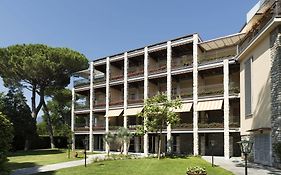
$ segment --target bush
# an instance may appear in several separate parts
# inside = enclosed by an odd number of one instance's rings
[[[12,125],[8,119],[0,112],[0,148],[0,174],[3,175],[9,174],[8,170],[4,167],[4,165],[7,160],[7,154],[8,150],[11,148],[11,144],[13,137],[13,133],[12,135],[13,130]]]
[[[196,167],[191,167],[187,168],[187,170],[186,174],[189,175],[207,175],[207,173],[205,169],[205,168],[200,167],[198,166],[194,166]]]
[[[278,158],[279,158],[279,162],[281,162],[281,142],[279,142],[274,145],[274,149],[276,153]]]

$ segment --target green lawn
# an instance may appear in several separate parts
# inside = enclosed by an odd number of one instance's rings
[[[86,168],[82,166],[64,169],[59,170],[54,172],[40,173],[37,175],[88,175],[92,174],[99,175],[159,175],[184,175],[187,167],[194,166],[201,166],[206,168],[208,175],[233,175],[232,173],[225,170],[219,167],[212,168],[210,163],[208,163],[204,160],[200,158],[196,157],[189,157],[187,158],[168,158],[160,160],[154,159],[136,159],[118,160],[114,160],[98,162],[93,163],[87,166]]]
[[[10,153],[8,156],[9,162],[8,160],[7,167],[12,170],[22,168],[36,166],[40,165],[44,165],[68,161],[77,160],[81,159],[83,155],[81,150],[77,151],[79,152],[79,157],[81,158],[72,158],[73,153],[70,154],[71,159],[68,159],[67,149],[46,149],[44,150],[21,151],[18,151],[14,153]]]

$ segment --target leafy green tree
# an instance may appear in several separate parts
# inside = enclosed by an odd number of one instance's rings
[[[17,150],[20,149],[28,150],[29,149],[31,140],[35,138],[37,136],[36,133],[36,123],[33,119],[31,115],[31,111],[27,103],[22,91],[18,89],[13,89],[11,88],[6,95],[2,94],[0,96],[0,111],[2,111],[4,115],[6,115],[8,119],[12,122],[14,130],[14,136],[12,145],[13,149]]]
[[[160,159],[162,143],[163,134],[163,129],[165,129],[166,128],[168,124],[174,125],[179,122],[180,119],[177,113],[173,112],[173,109],[179,108],[181,105],[181,103],[179,99],[173,100],[168,100],[167,95],[162,93],[161,93],[147,99],[144,104],[144,108],[143,111],[138,114],[138,116],[144,118],[144,125],[141,131],[145,133],[150,132],[155,132],[158,138],[158,159]]]
[[[109,156],[110,152],[110,147],[111,143],[115,140],[115,135],[110,132],[106,132],[103,138],[104,141],[108,146],[109,147],[107,152],[107,156]]]
[[[53,149],[54,145],[53,132],[51,122],[51,118],[49,113],[49,109],[46,103],[45,96],[46,98],[46,90],[51,89],[58,89],[66,87],[70,81],[71,74],[80,70],[86,69],[88,66],[88,61],[85,56],[75,51],[65,48],[56,48],[41,44],[30,44],[24,45],[16,45],[0,49],[0,74],[3,79],[6,86],[23,87],[31,91],[31,105],[32,117],[36,120],[38,113],[42,107],[45,114],[46,115],[47,127],[51,142],[51,146]],[[36,102],[36,96],[39,95],[39,103]]]
[[[0,149],[0,174],[3,175],[7,175],[9,174],[7,169],[5,167],[5,163],[7,160],[7,154],[8,150],[11,148],[11,144],[13,137],[13,133],[12,135],[13,129],[11,122],[7,119],[5,115],[4,115],[0,112]]]
[[[126,155],[128,154],[128,150],[130,143],[130,139],[131,139],[133,135],[132,134],[129,130],[129,129],[122,127],[120,127],[117,131],[116,137],[116,141],[118,142],[120,146],[120,151],[122,155],[124,150]],[[125,151],[124,148],[125,143],[127,147],[127,148]]]

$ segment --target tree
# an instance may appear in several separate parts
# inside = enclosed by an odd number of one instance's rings
[[[46,116],[47,126],[51,142],[51,147],[54,147],[53,133],[49,111],[48,107],[45,100],[46,90],[51,89],[58,89],[66,87],[70,81],[71,74],[80,70],[86,69],[88,66],[88,61],[85,56],[75,51],[65,48],[57,48],[51,47],[41,44],[31,44],[27,45],[23,44],[24,45],[16,45],[0,49],[0,74],[4,80],[5,86],[23,87],[31,91],[31,105],[32,117],[36,120],[38,113],[42,107]],[[37,106],[36,97],[38,95],[40,99]]]
[[[160,159],[162,143],[163,134],[162,133],[164,128],[166,128],[168,124],[174,125],[179,122],[180,119],[177,113],[173,112],[173,109],[179,108],[181,105],[181,103],[179,99],[173,100],[168,100],[167,95],[161,93],[147,99],[144,104],[144,108],[143,111],[138,114],[138,116],[144,118],[144,125],[142,130],[144,133],[151,132],[155,132],[158,138],[158,159]]]
[[[11,148],[11,144],[13,137],[12,131],[13,131],[12,125],[10,121],[7,119],[5,115],[4,115],[0,112],[0,148],[0,174],[3,175],[8,175],[7,169],[4,167],[7,160],[7,153],[10,148]]]
[[[109,147],[107,152],[107,156],[109,156],[110,152],[110,147],[111,143],[115,140],[115,135],[110,132],[106,132],[103,138],[104,141],[108,146]]]
[[[32,118],[30,109],[26,102],[26,100],[24,96],[22,91],[19,89],[13,89],[11,88],[6,95],[2,94],[0,96],[0,111],[2,111],[12,123],[13,124],[14,132],[13,130],[14,136],[12,146],[12,148],[16,150],[21,149],[28,150],[30,146],[30,141],[37,136],[36,133],[36,123]]]
[[[122,127],[121,127],[117,130],[116,139],[120,146],[120,151],[122,155],[123,151],[126,151],[125,152],[126,156],[128,154],[128,150],[130,143],[130,139],[132,138],[132,134],[129,130],[129,129]],[[124,145],[126,144],[127,148],[128,149],[124,150]]]

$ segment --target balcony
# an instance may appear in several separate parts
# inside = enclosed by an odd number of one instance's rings
[[[236,122],[233,122],[229,123],[229,128],[240,128],[240,123]]]
[[[106,128],[104,124],[100,124],[98,125],[94,125],[93,128],[94,131],[105,130]]]
[[[94,78],[94,83],[95,85],[104,84],[106,83],[106,78],[104,77],[100,77],[98,78]]]
[[[143,95],[142,97],[136,98],[128,98],[128,104],[142,104],[144,102]]]
[[[193,128],[193,124],[191,123],[181,123],[176,125],[172,128],[175,130],[192,130]]]
[[[132,67],[128,69],[128,76],[129,78],[138,77],[142,77],[144,74],[144,67],[142,66],[138,67]]]
[[[106,98],[104,97],[105,98],[96,99],[94,102],[94,108],[101,108],[106,106]]]
[[[124,75],[122,74],[113,74],[115,75],[111,75],[110,78],[111,81],[120,81],[124,79]]]
[[[217,95],[222,95],[224,92],[224,85],[222,84],[213,84],[209,85],[202,85],[198,87],[198,95],[201,96]]]
[[[229,58],[233,57],[237,55],[237,52],[236,47],[232,47],[224,49],[223,49],[211,51],[203,53],[200,55],[198,55],[198,61],[201,65],[201,63],[209,62],[217,60],[221,60],[227,58]]]
[[[90,81],[87,79],[81,79],[79,80],[75,80],[74,83],[74,87],[76,88],[89,87],[90,85]]]
[[[221,123],[214,122],[210,123],[198,123],[198,128],[224,128],[224,123]]]
[[[280,17],[281,13],[281,5],[280,1],[275,1],[271,7],[265,12],[263,13],[264,15],[257,21],[255,25],[253,25],[251,29],[246,35],[244,38],[244,39],[239,45],[239,53],[243,52],[252,42],[262,31],[266,28],[273,18],[278,17]]]
[[[90,108],[90,107],[89,103],[75,103],[74,106],[75,110],[89,110]]]
[[[192,98],[193,94],[193,88],[191,87],[189,88],[181,88],[180,87],[179,92],[173,92],[172,95],[172,99],[178,98],[185,99]]]
[[[171,66],[172,70],[178,70],[187,68],[192,67],[193,61],[193,56],[191,55],[192,56],[184,57],[172,58],[172,64]]]
[[[150,65],[148,71],[149,71],[149,75],[155,74],[162,73],[166,72],[167,66],[165,61],[161,61],[163,62],[159,62],[153,65]]]
[[[125,103],[124,102],[123,98],[119,97],[121,98],[110,98],[109,101],[110,99],[109,105],[112,106],[121,106]]]

